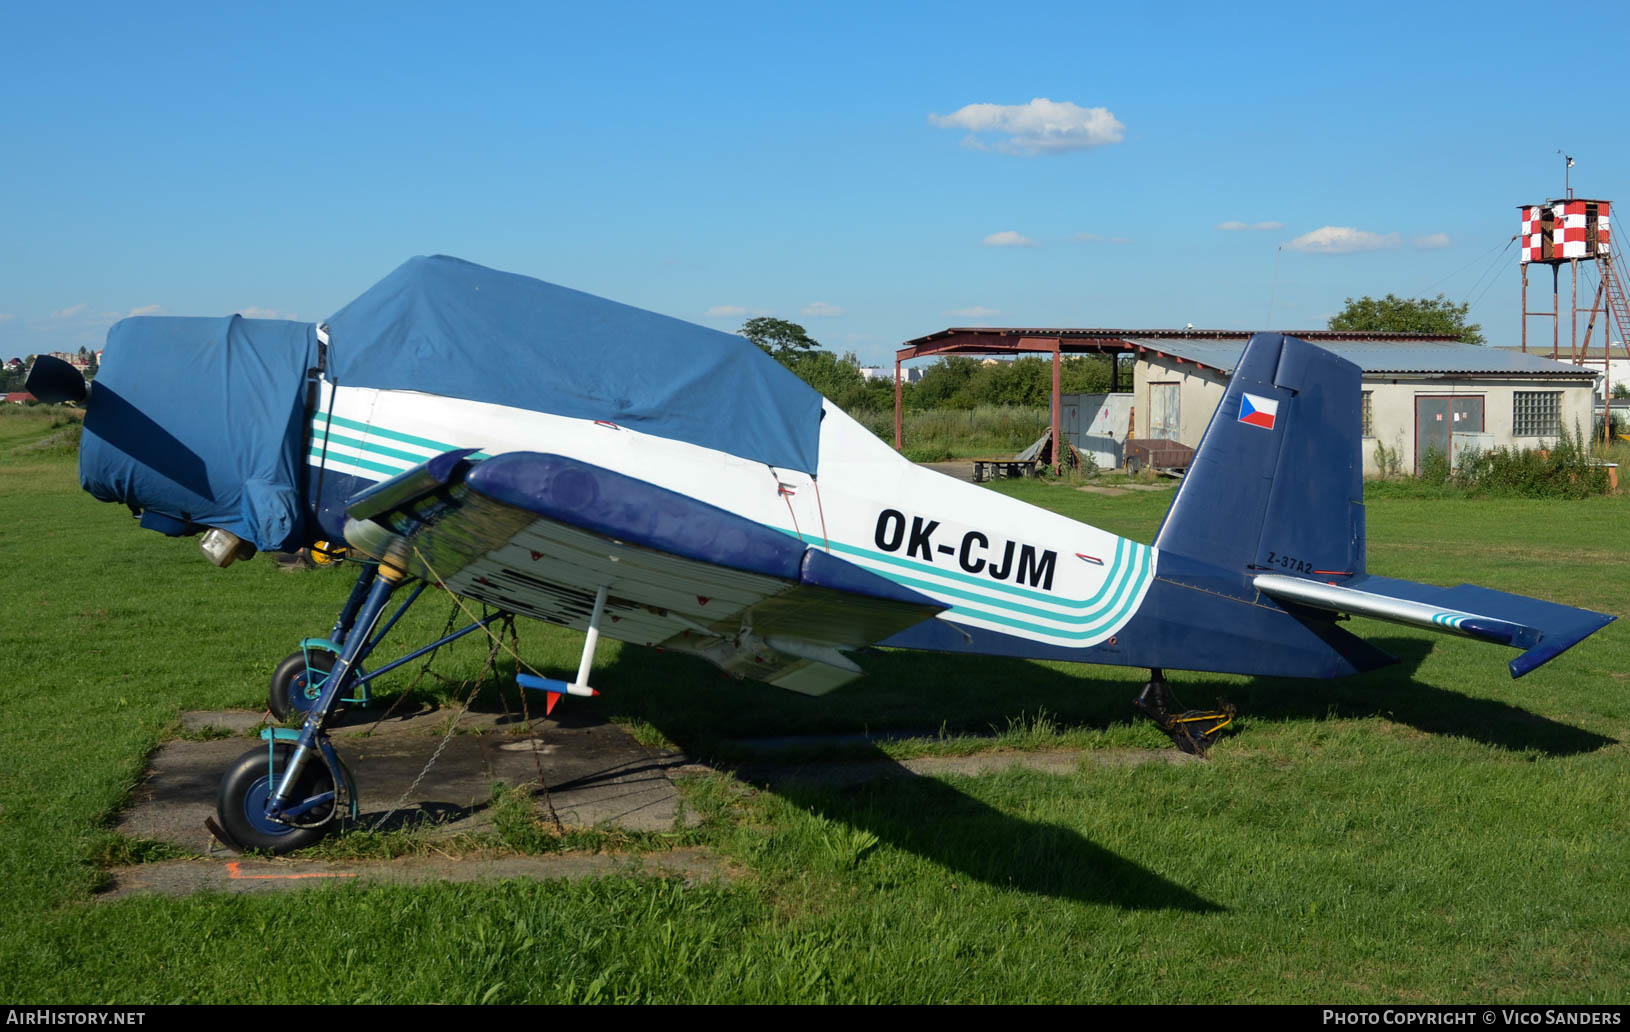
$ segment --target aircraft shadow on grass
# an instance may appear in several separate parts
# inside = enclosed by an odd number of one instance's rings
[[[1068,826],[1015,817],[962,792],[943,780],[914,774],[878,750],[854,755],[854,762],[876,764],[878,777],[847,789],[796,778],[770,780],[760,784],[787,801],[818,816],[871,832],[881,841],[983,883],[1044,896],[1144,910],[1174,909],[1194,913],[1223,912],[1222,906],[1094,842]]]
[[[1380,716],[1430,734],[1456,736],[1513,751],[1535,751],[1555,757],[1591,752],[1617,743],[1614,739],[1546,718],[1524,708],[1489,699],[1476,698],[1416,680],[1415,673],[1433,649],[1432,643],[1414,637],[1372,639],[1372,643],[1398,657],[1400,663],[1365,675],[1326,681],[1309,681],[1257,678],[1229,693],[1241,712],[1262,719],[1316,719],[1328,716],[1350,719]],[[1490,679],[1502,677],[1504,672],[1495,664],[1489,672]]]
[[[1044,714],[1055,726],[1105,729],[1129,720],[1136,684],[1033,664],[993,657],[883,652],[866,657],[868,678],[821,700],[726,680],[698,661],[627,648],[596,679],[613,688],[608,700],[621,715],[647,721],[691,755],[703,756],[729,746],[729,736],[844,734],[895,728],[987,734]],[[761,770],[748,765],[737,773],[810,813],[876,834],[879,840],[987,884],[1048,896],[1136,908],[1215,912],[1224,908],[1060,825],[1013,817],[935,778],[919,776],[860,739],[843,752],[843,763],[867,766],[873,775],[861,784],[842,785],[818,776],[757,776]],[[1385,670],[1333,682],[1261,678],[1212,688],[1187,676],[1175,686],[1195,704],[1225,695],[1251,717],[1267,720],[1384,717],[1431,734],[1454,735],[1506,749],[1562,756],[1598,750],[1615,740],[1540,716],[1517,706],[1434,687],[1414,679],[1432,644],[1401,636],[1375,641],[1401,661]]]
[[[1054,897],[1140,909],[1172,909],[1196,913],[1221,912],[1224,908],[1061,825],[1014,817],[942,781],[912,772],[874,746],[859,744],[843,753],[844,768],[865,767],[867,776],[860,784],[836,784],[821,777],[758,777],[762,769],[739,769],[736,775],[815,815],[875,834],[878,840],[989,885]],[[812,699],[725,679],[696,661],[629,648],[597,678],[604,684],[631,687],[615,692],[622,712],[649,722],[688,753],[702,756],[723,743],[713,736],[718,728],[696,718],[697,711],[731,714],[730,728],[801,735],[813,729],[861,731],[869,714],[845,717],[844,698]],[[1124,722],[1127,709],[1126,683],[1087,686],[1060,672],[1028,664],[977,657],[906,656],[891,654],[869,657],[884,667],[850,691],[863,697],[866,683],[887,683],[888,667],[897,662],[936,664],[974,682],[995,673],[1034,687],[1003,708],[990,700],[957,722],[977,732],[1008,723],[1002,711],[1018,715],[1024,708],[1052,713],[1072,696],[1084,705],[1077,707],[1107,727],[1113,709]],[[929,691],[913,707],[895,715],[914,727],[943,715]],[[673,704],[675,695],[688,697],[690,706]],[[1100,700],[1100,696],[1119,699],[1113,706]],[[919,666],[912,681],[923,678]]]

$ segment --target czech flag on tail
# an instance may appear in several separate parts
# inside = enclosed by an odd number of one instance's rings
[[[1239,417],[1239,421],[1251,425],[1271,430],[1275,426],[1278,404],[1277,400],[1263,397],[1243,392]]]

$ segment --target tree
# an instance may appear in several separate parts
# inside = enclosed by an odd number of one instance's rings
[[[1334,331],[1427,333],[1452,335],[1466,343],[1481,344],[1485,342],[1479,325],[1466,323],[1470,303],[1455,304],[1440,293],[1435,299],[1402,299],[1390,294],[1379,300],[1366,296],[1356,299],[1349,297],[1343,310],[1328,321],[1328,328]]]
[[[981,367],[979,361],[968,357],[951,355],[943,357],[927,369],[915,386],[911,398],[914,408],[925,409],[940,407],[971,408],[975,404],[970,388]]]
[[[783,364],[802,380],[840,408],[846,410],[859,406],[866,398],[865,381],[859,370],[858,361],[851,353],[840,357],[826,350],[814,350],[783,359]]]
[[[818,344],[801,325],[792,322],[771,317],[755,317],[744,323],[739,333],[767,353],[784,362],[793,357],[810,353],[819,350]]]

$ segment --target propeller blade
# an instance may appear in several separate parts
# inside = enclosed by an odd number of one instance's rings
[[[40,355],[36,359],[26,379],[26,390],[45,403],[84,402],[89,392],[88,384],[80,372],[67,362],[48,355]]]

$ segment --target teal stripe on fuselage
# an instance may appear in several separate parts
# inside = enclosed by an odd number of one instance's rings
[[[996,606],[1015,613],[1063,621],[1078,621],[1096,618],[1106,608],[1115,606],[1114,598],[1122,590],[1116,579],[1124,580],[1123,573],[1133,567],[1137,560],[1123,564],[1120,560],[1113,564],[1098,592],[1089,601],[1097,603],[1107,597],[1108,601],[1090,610],[1068,613],[1046,610],[912,577],[908,577],[889,571],[877,571],[882,575],[898,583],[943,595]]]
[[[1072,630],[1067,630],[1035,624],[966,606],[953,606],[949,613],[959,614],[1043,636],[1067,639],[1085,639],[1098,636],[1129,618],[1136,604],[1140,590],[1147,579],[1150,552],[1145,549],[1136,563],[1128,563],[1118,577],[1117,594],[1126,591],[1119,599],[1114,610],[1102,616],[1089,625]],[[1081,619],[1078,617],[1064,617],[1064,619]]]
[[[1041,625],[969,605],[953,605],[948,615],[960,615],[1055,638],[1091,638],[1128,617],[1151,574],[1152,548],[1118,537],[1115,561],[1099,590],[1087,600],[1058,600],[1043,594],[928,566],[886,554],[829,541],[830,549],[902,567],[917,572],[928,572],[1021,596],[1045,600],[1077,612],[1062,613],[1040,610],[1012,601],[978,594],[911,577],[887,568],[872,570],[891,581],[933,594],[969,599],[1013,613],[1041,617],[1075,624],[1073,631]],[[802,537],[780,527],[788,536]]]
[[[1091,598],[1080,600],[1073,599],[1061,600],[1047,594],[960,572],[924,564],[885,553],[844,544],[833,541],[832,549],[875,561],[970,584],[1035,601],[1039,601],[1068,608],[1085,609],[1094,607],[1104,594],[1103,588]],[[1118,537],[1116,555],[1112,565],[1117,566],[1125,562],[1125,548],[1140,549],[1148,547]]]
[[[325,458],[320,448],[314,448],[308,455],[312,463],[321,465],[327,463],[342,463],[353,466],[370,469],[390,475],[396,475],[412,467],[400,466],[389,466],[362,458],[331,451]]]
[[[1150,551],[1149,547],[1117,536],[1116,552],[1110,574],[1096,594],[1086,599],[1060,599],[1044,593],[1025,589],[993,580],[925,564],[885,553],[832,541],[828,544],[832,550],[900,567],[919,573],[926,573],[1031,600],[1043,602],[1069,609],[1090,609],[1096,606],[1105,595],[1116,569],[1126,561],[1127,551]],[[1005,604],[991,598],[992,604]],[[799,536],[790,531],[783,531],[792,536]]]
[[[370,435],[434,450],[438,454],[456,449],[451,445],[366,424],[336,416],[331,422],[342,429],[359,430]],[[401,451],[372,440],[360,440],[335,433],[329,430],[326,437],[330,443],[365,451],[381,456],[410,460],[410,466],[428,461],[432,456]],[[313,451],[321,452],[325,417],[313,417]],[[473,454],[470,459],[480,461],[492,456],[481,450]]]
[[[1125,598],[1120,596],[1132,582],[1141,582],[1141,568],[1135,577],[1133,571],[1139,567],[1146,566],[1146,562],[1133,561],[1111,572],[1104,583],[1105,589],[1113,589],[1110,599],[1103,607],[1089,613],[1061,613],[981,595],[910,577],[902,577],[894,572],[876,571],[894,582],[942,597],[963,598],[969,602],[998,606],[1004,611],[1022,616],[1039,616],[1044,620],[1054,620],[1079,626],[1089,620],[1095,627],[1104,615],[1115,616],[1125,605]],[[951,610],[960,613],[977,613],[987,620],[998,620],[998,616],[968,605],[954,605]],[[1022,624],[1022,626],[1037,626],[1037,624]]]
[[[433,450],[437,453],[453,450],[457,446],[388,429],[339,416],[328,417],[325,413],[313,416],[313,426],[319,437],[327,423],[340,428],[366,432],[370,434]],[[421,461],[428,457],[419,457]]]
[[[368,452],[378,456],[407,460],[410,466],[427,461],[427,457],[386,447],[380,444],[368,442],[332,433],[326,438],[330,446],[337,445]]]

